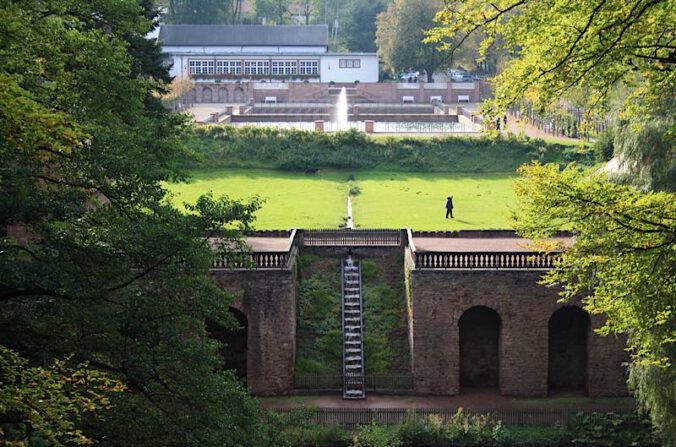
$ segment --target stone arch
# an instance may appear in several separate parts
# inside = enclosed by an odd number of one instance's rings
[[[240,103],[245,102],[245,93],[243,88],[239,86],[234,89],[233,96],[233,102],[235,102]]]
[[[587,356],[589,333],[591,329],[591,321],[587,312],[576,306],[564,306],[553,313],[549,320],[548,327],[548,391],[570,390],[586,391],[588,361]]]
[[[500,344],[501,318],[495,310],[485,306],[475,306],[466,310],[459,319],[460,369],[460,387],[470,387],[493,388],[498,387],[499,383],[500,369],[499,348]]]
[[[225,103],[229,102],[229,93],[227,88],[225,87],[220,87],[218,90],[218,102]]]
[[[213,92],[211,88],[209,87],[203,87],[202,90],[202,102],[205,103],[209,103],[213,102]]]
[[[238,378],[246,381],[247,377],[247,358],[248,336],[248,320],[245,314],[240,310],[230,306],[229,310],[231,314],[237,322],[239,327],[235,329],[227,328],[213,321],[206,321],[208,335],[222,344],[220,351],[222,359],[221,367],[225,370],[233,370]]]

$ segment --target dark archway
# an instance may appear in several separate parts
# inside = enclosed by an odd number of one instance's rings
[[[549,391],[562,391],[585,390],[587,377],[587,343],[590,326],[590,318],[586,311],[574,306],[567,306],[555,311],[549,321],[549,344],[548,385]]]
[[[202,102],[205,103],[212,103],[213,101],[213,92],[211,88],[209,87],[203,87],[202,90]]]
[[[233,101],[239,103],[244,102],[245,100],[245,93],[242,87],[236,87],[233,94]]]
[[[246,381],[247,373],[247,319],[244,313],[234,308],[230,308],[230,312],[238,322],[239,328],[234,330],[226,328],[219,324],[212,321],[207,321],[207,330],[210,336],[222,343],[220,353],[223,360],[222,367],[225,370],[234,370],[237,377]]]
[[[224,87],[220,87],[218,90],[218,98],[219,102],[226,103],[229,101],[229,94],[228,89]]]
[[[459,321],[460,355],[460,387],[497,387],[499,383],[499,344],[501,320],[497,312],[485,306],[475,306],[464,312]]]

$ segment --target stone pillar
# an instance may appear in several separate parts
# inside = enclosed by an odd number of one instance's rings
[[[365,131],[367,134],[371,134],[374,133],[374,121],[372,120],[367,120],[364,122],[365,126]]]
[[[239,115],[243,115],[247,112],[246,111],[247,106],[243,105],[241,105],[237,108],[239,108]]]
[[[356,103],[353,107],[353,115],[356,119],[357,118],[359,117],[360,109],[359,105],[356,105]]]
[[[449,107],[448,105],[444,105],[443,108],[443,114],[445,115],[449,115],[450,113]]]
[[[214,123],[218,123],[219,121],[219,113],[217,112],[211,114],[211,122]]]
[[[322,120],[315,120],[314,123],[314,130],[317,132],[324,132],[324,121]]]
[[[226,106],[225,109],[225,115],[232,116],[233,112],[233,107],[231,106]]]
[[[462,115],[464,110],[463,107],[459,106],[457,106],[456,109],[456,115],[460,116]]]

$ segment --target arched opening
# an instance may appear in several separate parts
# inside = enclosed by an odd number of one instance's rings
[[[229,101],[229,94],[227,88],[223,87],[220,87],[218,91],[218,96],[219,102],[226,103]]]
[[[459,321],[460,347],[460,387],[465,388],[496,388],[499,383],[499,343],[501,320],[497,312],[485,306],[475,306],[464,312]]]
[[[220,352],[222,359],[222,369],[227,370],[234,370],[237,377],[246,381],[247,373],[247,319],[244,313],[234,308],[230,308],[230,311],[237,321],[239,328],[232,330],[212,321],[207,321],[207,331],[211,337],[221,342],[222,346]]]
[[[202,90],[202,102],[205,103],[209,103],[213,102],[213,93],[211,88],[207,87],[203,87]]]
[[[239,87],[236,87],[233,93],[233,101],[239,103],[244,102],[245,98],[245,94],[243,88]]]
[[[549,337],[548,387],[550,391],[582,391],[586,390],[587,368],[587,343],[590,326],[590,318],[586,311],[574,306],[566,306],[554,312],[548,323]]]

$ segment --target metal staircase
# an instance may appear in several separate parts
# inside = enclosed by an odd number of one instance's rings
[[[363,307],[360,263],[349,256],[341,261],[342,322],[343,332],[343,399],[362,399],[366,397],[365,392],[363,339]]]

